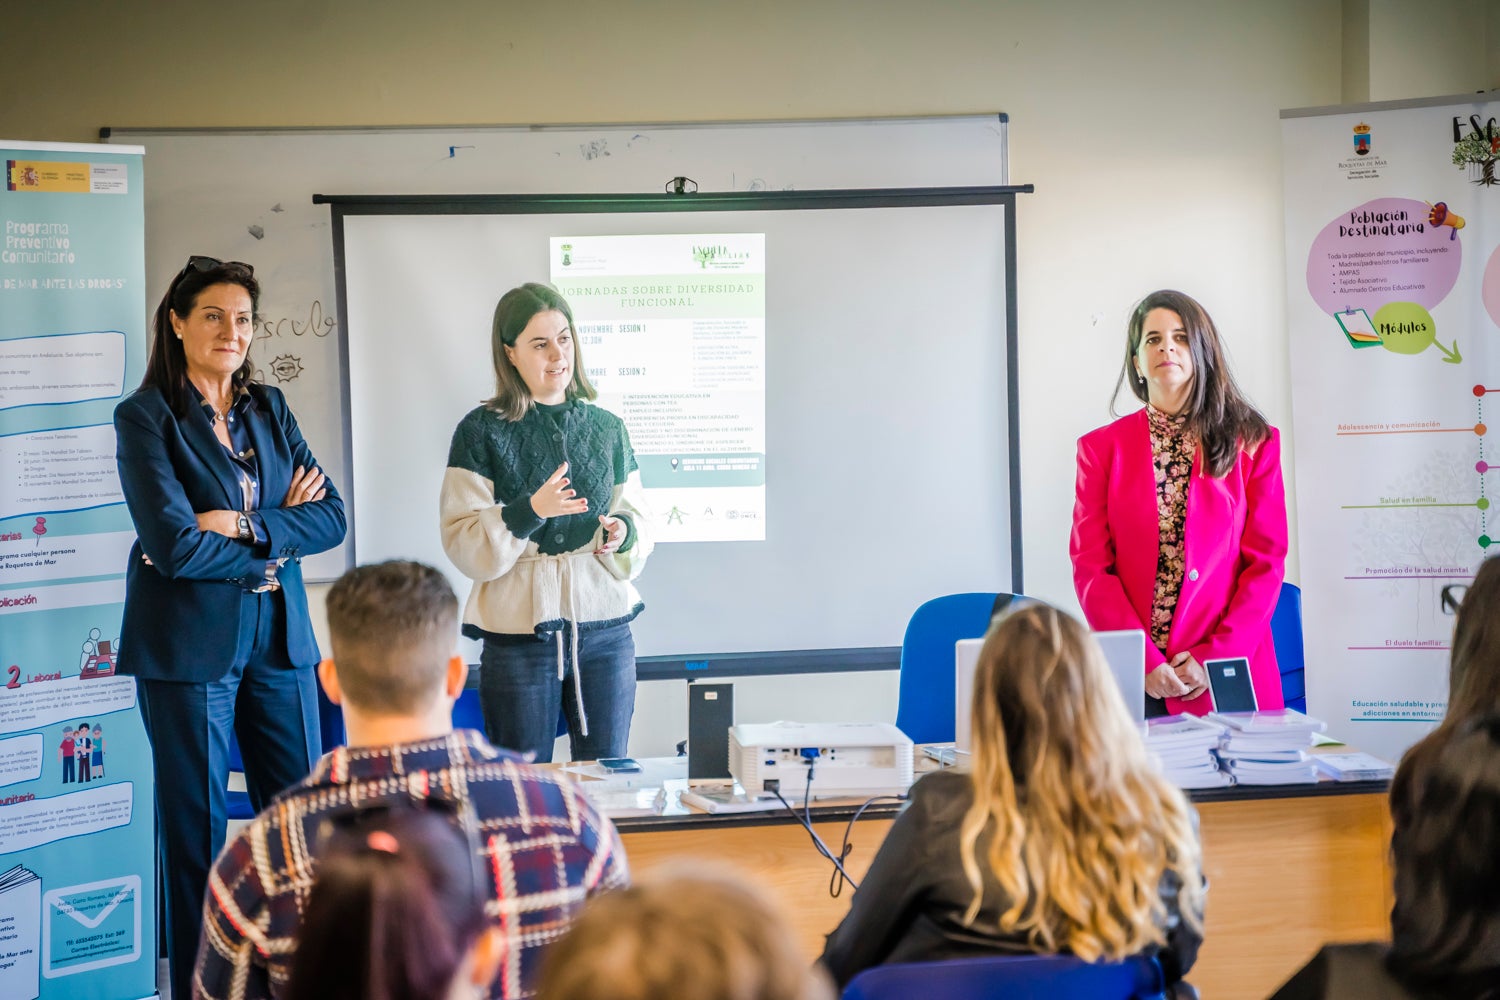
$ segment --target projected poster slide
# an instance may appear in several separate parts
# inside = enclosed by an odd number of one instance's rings
[[[572,305],[579,347],[587,374],[600,393],[598,403],[621,416],[627,424],[652,512],[658,542],[757,541],[766,539],[765,300],[765,233],[551,237],[551,280]]]

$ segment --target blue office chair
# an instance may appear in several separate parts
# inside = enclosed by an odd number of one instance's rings
[[[231,788],[227,790],[227,819],[232,820],[251,820],[255,815],[247,790]],[[231,729],[229,748],[229,768],[231,775],[238,774],[243,778],[244,765],[237,739]]]
[[[453,707],[452,722],[455,729],[472,729],[484,734],[485,729],[479,695],[477,686],[466,686],[461,692]]]
[[[872,967],[857,974],[844,988],[840,1000],[908,1000],[915,997],[940,997],[946,1000],[1102,1000],[1161,1000],[1166,996],[1163,971],[1155,958],[1137,957],[1118,963],[1089,963],[1068,955],[1005,955],[934,962],[904,963]]]
[[[1306,713],[1305,680],[1305,661],[1300,588],[1284,581],[1271,621],[1273,642],[1281,676],[1285,706]]]
[[[482,734],[486,732],[479,695],[477,673],[471,673],[470,681],[461,692],[453,707],[452,716],[452,724],[455,729],[472,729]],[[556,733],[557,738],[567,734],[566,715],[560,711]]]
[[[978,638],[985,634],[994,615],[1008,606],[1015,596],[1008,593],[961,593],[935,598],[922,604],[912,616],[905,631],[901,654],[897,727],[916,743],[952,742],[955,738],[955,644],[959,639]]]
[[[329,700],[319,684],[318,687],[318,716],[322,748],[325,753],[344,743],[346,735],[340,707]],[[232,788],[227,791],[227,818],[231,820],[250,820],[255,814],[247,791]],[[243,776],[244,767],[241,751],[234,733],[231,728],[229,747],[229,769],[232,775],[237,773]]]

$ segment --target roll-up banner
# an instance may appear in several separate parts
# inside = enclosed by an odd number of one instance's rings
[[[157,956],[153,788],[150,750],[137,707],[134,680],[116,673],[126,562],[134,534],[116,473],[112,408],[142,378],[146,340],[142,151],[136,147],[0,142],[5,182],[0,194],[0,601],[0,996],[12,1000],[124,1000],[155,995]]]
[[[1297,497],[1309,709],[1362,748],[1394,760],[1444,715],[1453,620],[1441,601],[1445,586],[1466,584],[1487,554],[1500,553],[1500,518],[1492,505],[1500,486],[1500,210],[1500,101],[1443,100],[1283,112],[1288,313]]]

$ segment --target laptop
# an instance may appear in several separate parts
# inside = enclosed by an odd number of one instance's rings
[[[1103,652],[1110,671],[1118,686],[1133,719],[1143,720],[1145,704],[1145,651],[1146,635],[1143,630],[1119,630],[1093,633]],[[959,752],[970,752],[970,718],[974,679],[983,638],[958,640],[955,649],[955,747]]]

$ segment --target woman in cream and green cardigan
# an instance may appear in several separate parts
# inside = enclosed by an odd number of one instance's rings
[[[463,633],[482,640],[480,698],[488,738],[497,745],[550,761],[559,710],[566,716],[574,760],[624,756],[635,699],[635,650],[630,623],[644,606],[632,582],[651,550],[650,525],[643,502],[640,476],[624,424],[617,416],[588,402],[597,396],[583,369],[570,308],[555,288],[530,282],[506,293],[496,306],[492,339],[497,388],[495,396],[466,415],[455,430],[441,494],[441,535],[446,554],[474,583],[464,611]]]

